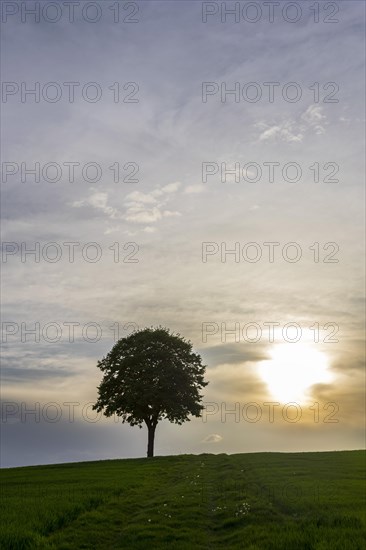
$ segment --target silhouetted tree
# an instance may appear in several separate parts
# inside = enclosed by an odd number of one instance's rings
[[[152,458],[154,451],[154,440],[156,427],[159,421],[165,418],[177,425],[189,420],[188,415],[199,417],[204,407],[200,404],[202,396],[198,391],[209,383],[204,381],[205,368],[199,355],[192,352],[192,344],[178,334],[172,334],[167,328],[158,327],[139,330],[117,342],[107,356],[97,363],[104,375],[103,379],[98,388],[99,397],[93,408],[98,411],[103,411],[104,415],[109,416],[116,414],[132,426],[146,424],[148,429],[148,439],[147,456]]]

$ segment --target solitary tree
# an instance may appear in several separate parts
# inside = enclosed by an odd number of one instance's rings
[[[148,429],[148,438],[147,457],[153,457],[155,430],[159,421],[165,418],[177,425],[189,420],[188,415],[199,417],[204,407],[200,404],[202,396],[198,391],[209,383],[204,381],[205,368],[199,355],[192,352],[192,344],[179,335],[172,334],[168,329],[161,327],[138,330],[117,342],[107,356],[98,362],[98,366],[104,374],[103,379],[98,388],[99,397],[93,408],[98,411],[103,411],[106,417],[116,414],[132,426],[137,425],[141,428],[144,421]]]

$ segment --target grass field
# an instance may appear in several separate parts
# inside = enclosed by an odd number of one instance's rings
[[[116,460],[6,469],[1,471],[1,522],[0,547],[5,550],[30,548],[110,550],[115,549],[230,549],[243,548],[253,550],[279,549],[288,550],[356,550],[365,548],[365,502],[364,495],[365,451],[360,451],[311,453],[263,453],[230,455],[222,454],[185,455],[153,458]]]

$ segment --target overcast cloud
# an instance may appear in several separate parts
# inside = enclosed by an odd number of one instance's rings
[[[22,24],[19,13],[8,17],[2,28],[2,81],[32,87],[53,82],[63,91],[59,101],[35,100],[29,94],[22,103],[20,91],[3,97],[2,196],[3,283],[2,466],[141,456],[145,454],[146,432],[105,418],[95,422],[83,416],[83,406],[96,400],[96,389],[101,377],[95,363],[113,346],[118,325],[121,337],[134,328],[161,324],[190,338],[208,367],[204,402],[217,404],[205,418],[195,419],[181,427],[162,422],[157,431],[156,454],[350,449],[363,447],[364,311],[364,2],[339,0],[335,23],[325,23],[323,10],[318,24],[305,0],[300,20],[291,24],[277,11],[272,24],[264,14],[257,23],[222,21],[219,12],[202,21],[202,2],[162,1],[138,2],[137,23],[113,23],[112,2],[100,2],[103,16],[94,24],[82,19],[79,6],[72,24],[64,14],[57,23],[28,19]],[[257,367],[270,358],[274,345],[285,342],[281,331],[271,343],[267,324],[275,321],[281,330],[287,323],[296,322],[305,330],[301,341],[288,346],[306,345],[325,355],[331,382],[314,381],[303,404],[300,421],[285,420],[281,403],[272,424],[265,402],[278,401]],[[100,100],[92,103],[81,96],[83,85],[96,82],[102,91]],[[242,99],[245,83],[257,83],[263,96],[256,102]],[[296,82],[302,96],[295,102],[283,100],[283,85]],[[48,403],[59,403],[60,421],[52,422],[41,407]],[[223,162],[229,170],[240,164],[240,183],[231,175],[222,183],[220,171]],[[242,328],[249,322],[261,326],[262,336],[256,343],[252,331],[245,339]],[[40,182],[28,173],[22,183],[21,162],[29,169],[40,163]],[[240,101],[231,94],[221,101],[221,83],[231,90],[240,82]],[[295,183],[293,167],[282,175],[287,162],[301,166],[301,178]],[[39,342],[30,333],[25,342],[24,328],[40,326]],[[240,416],[222,414],[222,402],[230,410],[239,402]],[[263,414],[255,423],[255,411],[244,408],[249,403],[259,404]],[[46,163],[57,163],[63,170],[57,182],[55,167],[41,173]],[[102,171],[98,180],[95,169],[82,173],[86,163],[97,163]],[[69,102],[67,82],[76,82],[74,103]],[[291,260],[296,250],[285,245],[294,241],[302,253],[297,263]],[[23,250],[40,246],[39,263]],[[273,103],[268,100],[268,82],[277,82]],[[221,256],[222,249],[232,250],[239,243],[240,255]],[[321,421],[315,422],[311,404],[318,401]],[[323,420],[333,411],[327,404],[336,403],[335,423]],[[336,325],[338,342],[323,342]],[[36,409],[39,402],[40,418],[24,413],[25,407]],[[202,99],[203,82],[211,82],[211,94]],[[76,402],[74,421],[68,417],[68,402]],[[320,323],[320,341],[314,344],[314,323]],[[268,242],[276,243],[274,261],[270,262]],[[203,163],[211,163],[207,170],[218,173],[203,178]],[[279,163],[270,182],[268,163]],[[74,242],[74,262],[70,262],[70,244]],[[119,182],[114,182],[117,162],[120,168]],[[319,163],[319,182],[315,181],[315,163]],[[229,329],[240,328],[225,336],[222,323]],[[114,102],[117,86],[119,82],[120,102]],[[262,255],[257,262],[251,261],[259,249]],[[255,181],[259,164],[263,176]],[[56,88],[43,92],[51,97]],[[70,163],[76,163],[72,179]],[[51,261],[61,251],[60,261]],[[259,89],[251,86],[248,96]],[[49,332],[41,333],[50,322]]]

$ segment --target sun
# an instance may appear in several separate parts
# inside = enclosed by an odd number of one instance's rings
[[[308,391],[314,384],[331,382],[333,378],[329,370],[328,360],[327,355],[309,344],[291,343],[286,343],[273,346],[270,360],[262,361],[259,365],[259,373],[264,382],[266,383],[273,398],[282,403],[295,402],[299,404],[311,400],[311,396]]]

